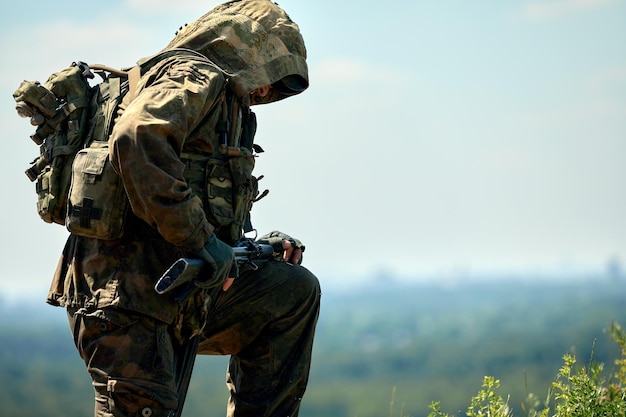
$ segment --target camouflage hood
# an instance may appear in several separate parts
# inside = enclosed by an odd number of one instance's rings
[[[308,71],[306,61],[306,49],[298,27],[278,5],[268,0],[234,0],[218,6],[192,23],[184,26],[165,49],[182,48],[194,50],[207,57],[229,75],[229,83],[237,95],[244,96],[254,89],[267,85],[272,85],[271,93],[262,99],[262,103],[273,102],[304,91],[308,86]]]

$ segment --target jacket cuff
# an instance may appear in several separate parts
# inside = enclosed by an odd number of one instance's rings
[[[195,228],[187,239],[181,242],[177,246],[187,253],[192,253],[197,252],[203,248],[210,235],[215,231],[215,227],[209,223],[206,219],[202,219],[202,220]]]

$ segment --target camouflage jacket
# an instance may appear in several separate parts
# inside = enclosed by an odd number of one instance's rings
[[[179,32],[164,52],[139,62],[145,68],[138,85],[138,94],[132,102],[125,100],[123,113],[116,122],[109,140],[111,164],[122,179],[132,209],[122,239],[106,241],[70,235],[52,281],[48,302],[54,305],[97,308],[115,306],[149,315],[169,323],[178,315],[180,307],[166,295],[158,295],[154,290],[155,281],[178,258],[201,248],[211,232],[227,242],[235,238],[242,225],[235,219],[243,209],[227,198],[234,183],[250,186],[246,198],[253,198],[256,191],[252,172],[253,158],[246,148],[233,153],[234,157],[226,157],[230,148],[239,149],[241,137],[250,118],[248,105],[272,102],[300,92],[308,87],[305,48],[298,28],[278,6],[267,0],[240,0],[219,6]],[[249,103],[251,90],[271,84],[271,92],[261,102]],[[223,121],[236,121],[224,137]],[[227,91],[233,91],[233,104],[229,104]],[[233,118],[233,111],[241,112],[242,117]]]

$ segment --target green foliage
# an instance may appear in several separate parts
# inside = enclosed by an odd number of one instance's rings
[[[620,349],[620,356],[615,362],[617,369],[613,377],[620,382],[622,386],[626,385],[626,333],[620,324],[613,322],[610,330],[612,339],[619,345]]]
[[[604,370],[604,364],[591,361],[588,366],[577,366],[576,356],[566,353],[563,358],[564,363],[552,385],[552,390],[548,394],[548,398],[543,404],[535,394],[529,394],[522,408],[526,417],[622,417],[626,415],[626,333],[618,323],[612,323],[610,330],[611,337],[620,347],[620,356],[615,362],[617,369],[614,373],[607,376]],[[500,385],[500,381],[491,376],[486,376],[478,394],[472,398],[466,413],[467,417],[514,417],[508,405],[497,392]],[[431,403],[429,417],[453,417],[441,411],[440,401]],[[549,401],[552,394],[554,401]]]
[[[501,396],[496,393],[500,385],[500,381],[491,376],[484,377],[482,388],[476,396],[472,397],[471,401],[466,413],[467,417],[512,417],[512,412],[507,402]],[[430,406],[431,411],[428,417],[451,417],[451,415],[441,411],[440,406],[440,402],[433,402]]]
[[[619,324],[613,323],[611,327],[611,335],[613,339],[620,347],[621,353],[620,358],[615,361],[618,371],[607,377],[604,371],[604,364],[592,362],[587,366],[575,366],[577,361],[573,355],[567,354],[563,357],[564,363],[559,372],[557,380],[553,382],[555,402],[554,411],[554,417],[616,417],[626,415],[626,381],[623,366],[626,350],[626,338],[623,330]]]

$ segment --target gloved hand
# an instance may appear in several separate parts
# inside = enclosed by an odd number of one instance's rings
[[[259,238],[258,243],[270,244],[273,247],[275,252],[282,254],[282,260],[298,265],[302,263],[303,253],[306,247],[297,239],[295,239],[288,235],[279,231],[273,231]]]
[[[211,288],[218,285],[222,285],[227,278],[236,278],[238,275],[238,269],[233,250],[230,246],[218,239],[215,234],[211,234],[202,249],[191,256],[201,259],[205,262],[205,266],[195,282],[195,285],[202,288]]]

